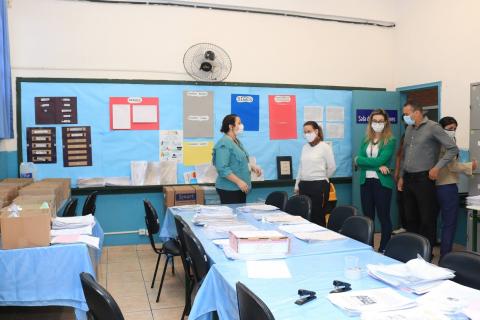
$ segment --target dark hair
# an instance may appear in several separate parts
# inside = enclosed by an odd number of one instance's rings
[[[439,120],[439,124],[444,128],[449,125],[454,124],[457,126],[458,126],[458,124],[455,118],[448,116],[447,117],[443,117],[443,118]]]
[[[420,111],[423,115],[423,107],[419,105],[418,104],[418,103],[412,100],[408,100],[403,106],[403,107],[410,106],[413,110],[414,111]]]
[[[223,118],[222,125],[220,131],[220,132],[227,133],[230,131],[230,125],[235,125],[236,118],[239,116],[235,114],[229,114]]]
[[[304,123],[303,127],[304,127],[308,125],[312,126],[314,129],[318,130],[318,136],[320,139],[320,141],[323,141],[323,133],[322,129],[318,124],[317,122],[313,121],[308,121]]]

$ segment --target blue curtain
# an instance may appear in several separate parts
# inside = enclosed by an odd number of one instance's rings
[[[11,79],[10,54],[8,31],[7,8],[7,0],[0,0],[0,50],[3,58],[0,61],[0,139],[5,138],[13,138],[13,115],[12,102]]]

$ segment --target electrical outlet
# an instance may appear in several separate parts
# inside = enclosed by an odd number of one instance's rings
[[[138,232],[139,235],[146,235],[147,234],[146,229],[139,229]]]

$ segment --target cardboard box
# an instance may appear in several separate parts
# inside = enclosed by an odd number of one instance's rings
[[[42,208],[43,202],[39,203],[35,203],[27,202],[19,203],[15,202],[15,204],[22,208],[21,213],[25,212],[41,214],[48,214],[52,217],[56,217],[56,212],[50,204],[49,203],[47,208]],[[8,209],[10,206],[3,208],[0,211],[0,215],[5,213],[9,213]]]
[[[256,230],[252,231],[230,231],[229,236],[229,242],[232,249],[240,254],[254,254],[258,255],[265,254],[288,254],[290,247],[290,239],[286,236],[275,230]]]
[[[16,186],[7,186],[3,185],[5,186],[0,186],[0,208],[2,208],[9,205],[13,199],[17,197],[19,192]]]
[[[64,201],[62,198],[62,189],[61,185],[57,184],[44,184],[34,183],[19,190],[19,195],[24,196],[54,196],[55,200],[55,207],[59,209]]]
[[[57,208],[55,202],[55,196],[53,195],[33,195],[27,196],[21,195],[12,200],[12,202],[21,206],[26,204],[28,205],[32,205],[32,204],[41,206],[44,202],[47,202],[50,208],[55,212],[57,212]]]
[[[165,206],[167,207],[183,205],[200,204],[204,204],[204,195],[203,191],[197,186],[191,186],[185,185],[187,186],[170,186],[164,187],[165,202]]]
[[[32,183],[33,183],[33,179],[29,178],[7,178],[0,181],[0,186],[13,186],[17,188],[18,189],[20,189]]]
[[[71,179],[69,178],[49,178],[47,179],[43,179],[40,183],[54,184],[57,183],[61,185],[62,189],[62,200],[64,201],[70,198],[71,196]]]
[[[19,217],[9,217],[9,213],[3,213],[0,218],[2,249],[13,249],[35,247],[49,246],[50,242],[51,219],[50,214],[29,212],[25,211],[26,212],[21,212]]]

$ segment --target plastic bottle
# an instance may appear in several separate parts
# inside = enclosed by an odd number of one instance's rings
[[[37,173],[35,164],[31,162],[22,162],[20,165],[20,178],[33,178],[33,180],[36,180],[36,175]]]

